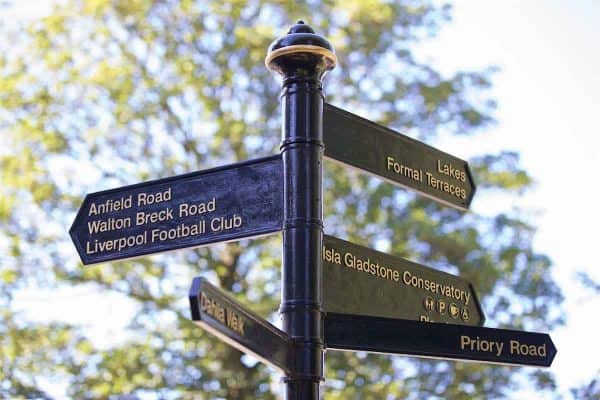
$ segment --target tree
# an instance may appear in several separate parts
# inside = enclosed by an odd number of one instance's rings
[[[578,387],[571,388],[571,392],[574,399],[596,399],[600,398],[600,369],[598,369],[590,380],[590,381]],[[577,274],[577,279],[584,287],[590,291],[590,293],[596,294],[600,293],[600,283],[596,280],[588,273],[584,271],[579,271]]]
[[[47,17],[19,30],[6,23],[0,53],[0,122],[1,138],[0,236],[2,309],[12,310],[14,294],[26,287],[59,287],[90,284],[109,292],[123,293],[138,305],[128,339],[116,340],[112,349],[99,349],[79,325],[34,323],[15,312],[3,311],[0,392],[9,397],[48,397],[43,391],[43,378],[57,374],[68,383],[68,394],[76,398],[105,398],[112,394],[148,395],[152,398],[275,398],[276,376],[191,324],[185,298],[192,277],[204,273],[263,316],[272,318],[279,304],[280,240],[278,236],[88,267],[80,265],[65,233],[85,193],[276,153],[279,142],[279,84],[263,65],[267,45],[300,16],[334,44],[341,65],[324,82],[328,101],[429,141],[440,132],[470,135],[489,125],[494,104],[483,92],[490,86],[490,71],[457,73],[447,77],[415,59],[411,49],[450,18],[450,7],[427,1],[306,1],[290,2],[253,0],[217,1],[71,0]],[[531,248],[535,228],[519,208],[499,215],[462,214],[335,165],[325,165],[326,232],[369,247],[386,242],[388,252],[459,274],[474,283],[488,318],[494,325],[545,331],[561,322],[559,289],[550,276],[551,260]],[[359,354],[329,352],[327,362],[327,398],[467,398],[503,396],[517,386],[515,368]],[[519,166],[517,153],[501,152],[471,160],[479,192],[513,197],[531,185],[531,179]],[[552,376],[544,372],[526,371],[539,390],[554,388]]]

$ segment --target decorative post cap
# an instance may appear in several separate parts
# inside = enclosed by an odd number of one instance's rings
[[[324,37],[317,35],[313,29],[300,20],[290,28],[287,34],[274,41],[269,47],[266,59],[265,64],[270,70],[275,71],[285,76],[293,69],[312,67],[321,75],[325,72],[334,68],[337,61],[333,47]]]

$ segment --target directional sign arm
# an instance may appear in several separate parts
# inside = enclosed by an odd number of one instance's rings
[[[323,130],[325,149],[324,153],[325,157],[380,177],[396,185],[414,190],[427,197],[460,210],[468,210],[475,191],[475,185],[467,162],[400,133],[329,104],[325,104],[323,118]]]
[[[556,353],[556,348],[548,334],[481,327],[431,323],[407,320],[328,313],[325,320],[325,343],[329,349],[361,351],[409,355],[423,357],[476,361],[499,364],[524,365],[550,367]]]
[[[281,230],[283,214],[283,173],[281,156],[277,155],[211,169],[89,194],[85,199],[70,230],[70,234],[83,263],[88,264],[136,257],[144,255],[264,235]]]
[[[483,325],[485,318],[473,286],[467,281],[459,277],[418,264],[402,258],[380,252],[324,234],[323,243],[323,302],[325,311],[343,314],[354,314],[466,325]]]
[[[189,295],[192,319],[195,323],[244,353],[251,354],[262,361],[275,367],[287,374],[291,373],[289,356],[290,340],[287,334],[275,327],[267,321],[241,305],[234,299],[221,290],[209,283],[203,278],[198,277],[193,280]]]

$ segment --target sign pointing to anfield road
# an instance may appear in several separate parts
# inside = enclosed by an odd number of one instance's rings
[[[267,234],[281,230],[283,217],[283,173],[281,156],[277,155],[212,169],[123,187],[87,195],[70,230],[71,237],[84,264],[89,264],[135,257],[150,254]]]
[[[325,157],[376,175],[396,185],[414,190],[430,198],[449,206],[462,210],[468,210],[475,191],[475,185],[467,162],[373,122],[328,104],[324,104],[323,130],[325,149]]]
[[[322,255],[323,261],[323,308],[327,312],[364,315],[478,326],[483,324],[485,318],[472,285],[462,278],[415,263],[402,258],[380,252],[324,234]]]
[[[259,316],[248,310],[227,294],[202,278],[198,277],[193,280],[189,295],[190,306],[193,321],[200,326],[239,350],[252,355],[286,373],[290,373],[290,367],[291,363],[289,350],[291,341],[288,335]]]
[[[549,367],[557,352],[549,334],[502,329],[434,323],[397,319],[327,313],[325,320],[325,342],[328,349],[341,350],[361,351],[409,355],[422,357],[484,362],[498,364],[537,366]]]

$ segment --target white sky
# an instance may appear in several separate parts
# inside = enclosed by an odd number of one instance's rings
[[[600,224],[598,174],[593,171],[600,159],[600,58],[600,0],[528,0],[478,1],[456,0],[453,21],[443,29],[439,38],[423,47],[418,53],[443,71],[472,70],[491,65],[498,65],[502,71],[494,76],[491,96],[500,103],[496,116],[499,125],[473,139],[448,138],[436,143],[436,147],[462,158],[503,149],[517,150],[520,154],[522,165],[537,180],[536,190],[527,193],[519,204],[497,204],[474,197],[473,212],[489,212],[491,207],[506,212],[510,206],[522,206],[544,211],[535,220],[539,228],[535,243],[536,249],[551,256],[555,264],[553,273],[565,296],[564,310],[567,316],[567,325],[550,333],[558,352],[551,369],[557,376],[560,392],[567,396],[569,387],[588,381],[600,369],[600,346],[594,344],[600,325],[597,321],[600,299],[580,286],[574,278],[575,270],[584,269],[600,281],[600,274],[593,254],[597,243],[596,229]],[[55,300],[43,293],[27,302],[41,314],[60,319],[68,305],[85,301],[86,291],[80,288],[60,294]],[[98,321],[90,319],[90,315],[118,315],[114,312],[123,308],[117,295],[98,301],[98,297],[90,298],[98,309],[94,311],[87,308],[80,316],[85,325],[98,327]],[[20,17],[44,14],[46,0],[17,0],[14,12]],[[104,326],[105,338],[116,337],[119,329],[128,322],[115,320],[110,327]]]

